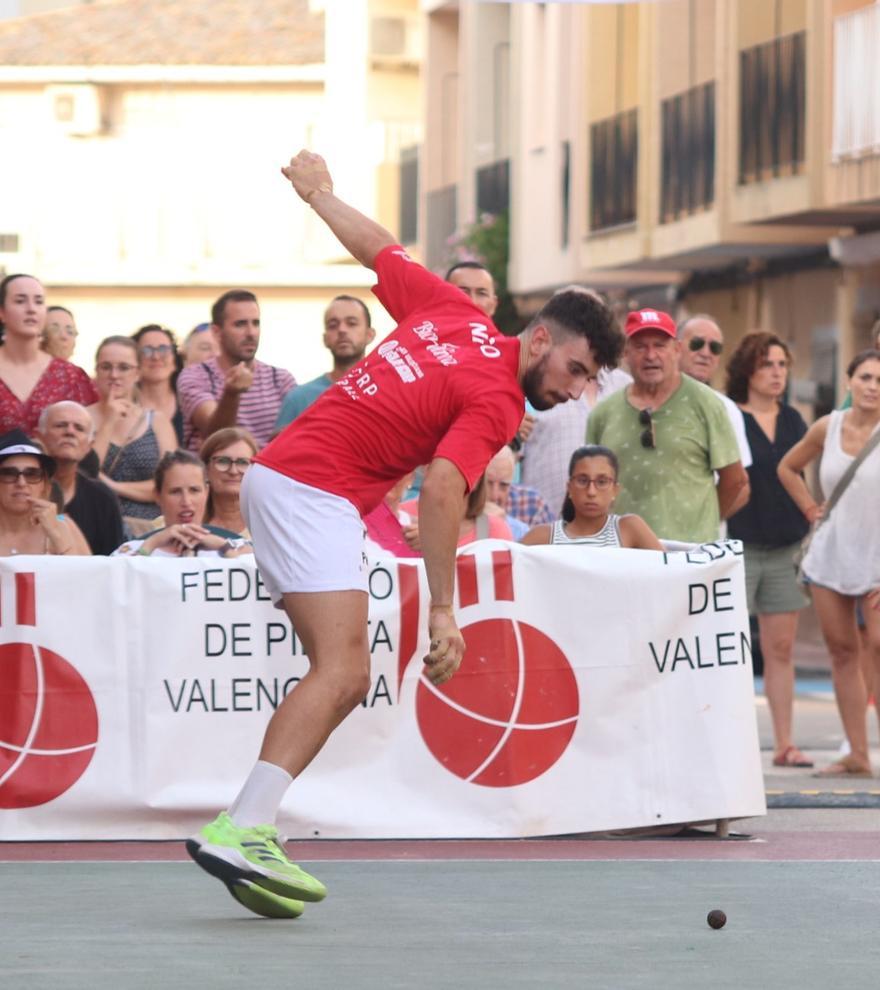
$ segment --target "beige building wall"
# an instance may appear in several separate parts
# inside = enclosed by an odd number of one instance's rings
[[[3,190],[0,234],[18,234],[19,251],[0,253],[0,270],[32,272],[46,284],[50,301],[73,309],[81,332],[75,359],[91,370],[98,340],[154,321],[168,326],[182,338],[196,324],[208,320],[210,303],[229,287],[252,288],[261,300],[265,330],[259,357],[290,368],[301,381],[325,371],[326,354],[321,343],[322,315],[327,302],[339,292],[355,293],[369,303],[379,330],[390,329],[390,319],[369,291],[374,275],[355,263],[280,174],[280,167],[305,146],[326,156],[342,197],[397,231],[399,149],[420,141],[422,107],[418,0],[324,0],[327,60],[323,64],[254,66],[0,66],[0,186]],[[104,120],[90,132],[72,134],[54,118],[54,99],[59,93],[94,100]],[[399,17],[408,24],[407,47],[400,56],[377,57],[371,48],[372,17]]]

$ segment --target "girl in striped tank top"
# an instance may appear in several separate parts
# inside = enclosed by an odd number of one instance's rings
[[[522,540],[523,544],[534,545],[557,544],[663,550],[659,540],[641,517],[631,514],[620,516],[609,512],[619,491],[618,477],[619,469],[618,459],[612,450],[603,446],[582,446],[573,453],[570,462],[566,496],[562,510],[562,519],[552,524],[539,525],[530,530]]]

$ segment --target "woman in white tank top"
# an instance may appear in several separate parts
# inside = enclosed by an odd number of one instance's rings
[[[595,445],[578,448],[571,457],[565,499],[562,509],[563,518],[554,523],[536,526],[527,533],[520,542],[531,545],[559,544],[601,547],[616,547],[663,550],[659,540],[641,517],[631,514],[621,516],[611,513],[611,507],[619,491],[618,477],[619,467],[616,455],[606,447]]]
[[[810,579],[815,607],[833,664],[836,699],[851,753],[819,772],[819,776],[870,777],[866,719],[867,690],[858,662],[859,649],[855,615],[857,601],[862,603],[868,648],[876,686],[880,675],[880,446],[867,455],[827,518],[816,529],[802,567]],[[813,499],[801,474],[819,456],[821,492],[827,500],[852,461],[880,427],[880,350],[870,349],[856,356],[847,370],[852,398],[852,408],[831,413],[817,421],[779,463],[779,478],[811,525],[823,516],[824,502]]]

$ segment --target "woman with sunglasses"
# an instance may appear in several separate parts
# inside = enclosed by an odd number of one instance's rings
[[[208,485],[208,494],[203,522],[234,532],[244,537],[250,536],[241,513],[240,502],[241,482],[258,450],[256,439],[246,430],[236,427],[228,427],[217,431],[209,436],[203,444],[199,455],[206,466]]]
[[[138,377],[138,351],[136,341],[124,336],[111,336],[102,341],[96,353],[96,383],[100,399],[88,408],[95,424],[94,448],[101,466],[101,479],[118,495],[123,515],[130,529],[142,532],[149,522],[159,516],[159,509],[155,502],[154,474],[162,454],[177,448],[177,439],[170,421],[161,410],[145,409],[139,404],[136,393]]]
[[[28,434],[36,430],[41,412],[46,407],[60,401],[71,400],[87,405],[96,401],[97,395],[91,381],[83,370],[70,362],[53,356],[39,347],[47,318],[45,291],[39,280],[24,274],[13,274],[0,281],[0,337],[4,345],[0,348],[0,433],[17,428]]]
[[[47,455],[20,430],[13,430],[0,439],[0,556],[33,555],[91,555],[91,551],[83,535],[73,520],[60,514],[55,502],[50,497],[52,476],[55,471],[55,460]]]
[[[177,446],[183,446],[183,415],[178,406],[176,387],[176,379],[182,367],[175,338],[171,331],[157,324],[143,326],[131,336],[137,346],[139,375],[137,392],[140,404],[144,409],[160,411],[172,424],[177,438]]]
[[[745,335],[730,358],[727,370],[727,394],[742,410],[753,463],[747,468],[752,495],[748,504],[728,519],[728,536],[743,541],[748,612],[757,617],[760,643],[764,662],[764,685],[775,737],[774,766],[806,769],[814,764],[794,744],[792,736],[794,685],[793,650],[800,610],[808,603],[796,581],[794,558],[809,525],[782,485],[776,472],[782,459],[808,430],[799,412],[783,401],[792,357],[786,342],[770,332],[753,332]]]
[[[520,542],[527,545],[578,545],[604,548],[615,547],[657,550],[663,549],[659,540],[644,520],[635,514],[617,515],[611,512],[612,505],[621,488],[618,482],[619,462],[613,451],[601,445],[589,445],[578,448],[571,456],[566,494],[562,509],[562,519],[550,524],[542,524],[531,529]]]

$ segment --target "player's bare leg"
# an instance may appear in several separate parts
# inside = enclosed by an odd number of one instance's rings
[[[309,658],[310,666],[308,673],[277,709],[268,725],[260,755],[260,760],[282,767],[293,777],[297,776],[315,757],[338,724],[364,699],[370,687],[368,628],[368,595],[360,590],[339,592],[289,593],[283,596],[284,608]]]
[[[285,593],[282,603],[309,658],[310,670],[275,712],[268,727],[259,759],[232,806],[187,843],[188,852],[201,867],[225,883],[231,894],[252,911],[270,917],[297,917],[303,910],[302,900],[320,900],[327,894],[323,884],[288,860],[274,825],[279,805],[293,778],[309,764],[335,728],[365,696],[369,687],[369,651],[367,635],[368,595],[361,591]]]

